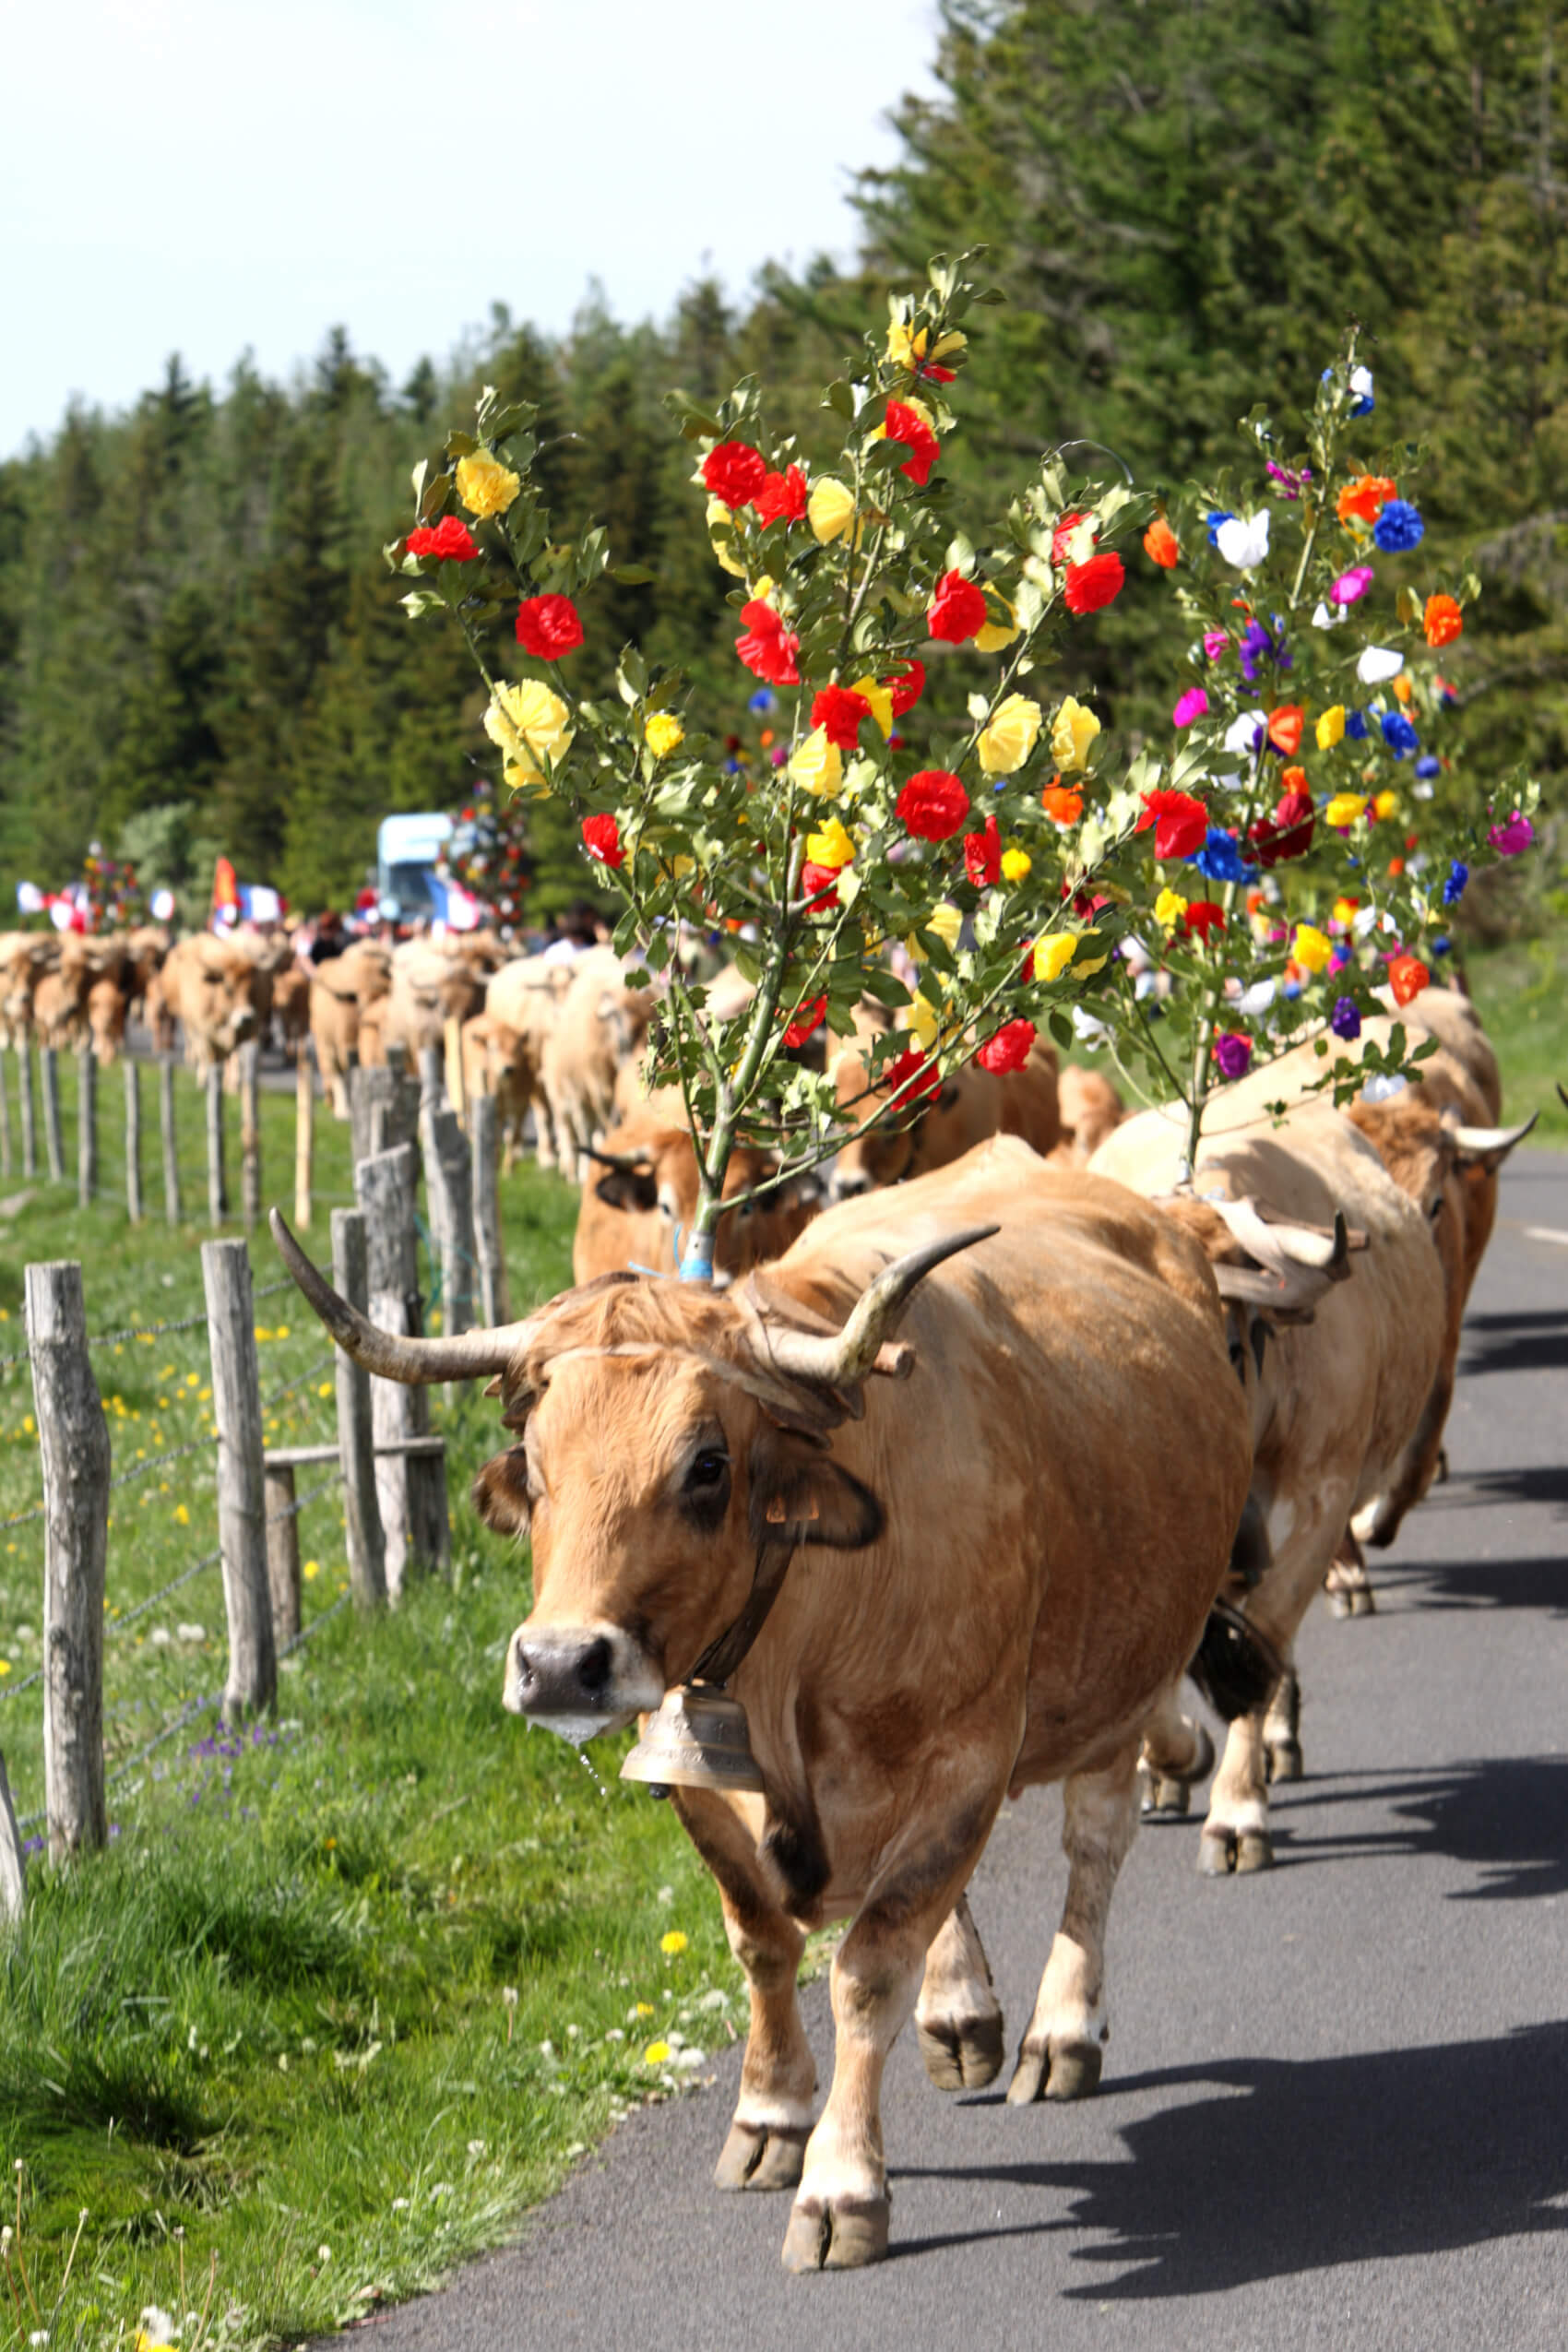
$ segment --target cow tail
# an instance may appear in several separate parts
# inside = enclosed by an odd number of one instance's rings
[[[1197,1651],[1188,1666],[1188,1675],[1220,1716],[1228,1722],[1263,1707],[1286,1669],[1275,1646],[1230,1603],[1219,1599],[1211,1610]]]

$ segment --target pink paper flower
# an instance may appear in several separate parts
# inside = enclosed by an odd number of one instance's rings
[[[1373,583],[1374,570],[1364,564],[1351,567],[1336,578],[1330,588],[1330,599],[1336,605],[1347,608],[1360,600]]]
[[[1203,646],[1206,656],[1212,661],[1221,659],[1228,649],[1230,642],[1228,633],[1224,631],[1205,632],[1203,638]]]
[[[1207,714],[1210,706],[1206,693],[1202,687],[1193,687],[1182,695],[1172,710],[1172,723],[1178,729],[1184,729]]]
[[[1532,845],[1535,839],[1535,830],[1530,819],[1516,811],[1504,824],[1491,826],[1489,831],[1489,842],[1501,857],[1513,857],[1521,854]]]

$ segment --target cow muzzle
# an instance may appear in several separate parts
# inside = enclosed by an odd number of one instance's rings
[[[551,1728],[576,1745],[629,1723],[637,1714],[658,1707],[664,1695],[663,1679],[631,1635],[613,1626],[532,1629],[525,1623],[514,1636],[508,1651],[503,1697],[505,1709]]]

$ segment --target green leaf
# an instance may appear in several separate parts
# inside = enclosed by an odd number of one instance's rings
[[[854,393],[850,385],[840,378],[833,382],[826,389],[821,405],[833,410],[848,422],[853,422],[856,412]]]
[[[620,585],[630,587],[646,585],[653,581],[657,576],[646,566],[636,564],[624,564],[610,566],[610,576]]]
[[[445,455],[454,458],[473,454],[479,445],[472,436],[454,430],[448,436],[445,445]]]
[[[429,459],[422,459],[412,469],[411,479],[416,514],[420,513],[425,484],[429,470]]]
[[[1053,1038],[1059,1046],[1064,1050],[1070,1050],[1073,1043],[1073,1030],[1071,1021],[1066,1012],[1060,1005],[1052,1008],[1049,1016],[1048,1025]]]
[[[737,943],[734,951],[734,962],[742,978],[754,985],[760,983],[762,970],[760,959],[751,948],[743,944]]]

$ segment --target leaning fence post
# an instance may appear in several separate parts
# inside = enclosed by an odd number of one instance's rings
[[[97,1061],[89,1042],[77,1049],[77,1166],[78,1206],[89,1206],[97,1190]]]
[[[251,1039],[238,1048],[242,1151],[242,1204],[244,1221],[247,1231],[254,1230],[260,1218],[262,1182],[259,1106],[259,1044]]]
[[[177,1146],[174,1064],[172,1057],[164,1057],[160,1063],[160,1119],[166,1221],[172,1228],[179,1225],[182,1210]]]
[[[467,1126],[467,1100],[466,1075],[462,1050],[460,1019],[456,1015],[447,1016],[444,1024],[444,1051],[445,1082],[448,1098],[462,1127]]]
[[[497,1178],[497,1107],[494,1096],[481,1091],[469,1099],[469,1135],[471,1153],[473,1218],[481,1301],[481,1322],[491,1329],[507,1320],[505,1268],[502,1243]]]
[[[207,1134],[208,1220],[216,1228],[224,1222],[228,1206],[224,1163],[224,1101],[222,1090],[223,1065],[216,1061],[208,1065],[206,1075],[206,1131]]]
[[[418,1059],[421,1118],[441,1109],[444,1098],[443,1055],[441,1048],[434,1046],[420,1048]]]
[[[455,1335],[472,1327],[474,1232],[471,1167],[467,1141],[454,1111],[435,1111],[425,1123],[425,1174],[433,1230],[440,1250],[444,1334]]]
[[[25,1861],[3,1754],[0,1754],[0,1923],[14,1925],[21,1918],[25,1904]]]
[[[302,1039],[296,1064],[296,1123],[294,1198],[295,1226],[305,1230],[311,1225],[314,1141],[314,1075],[307,1044]]]
[[[369,1374],[341,1348],[337,1354],[336,1381],[339,1456],[343,1479],[350,1587],[361,1608],[384,1606],[386,1598],[385,1540],[377,1500]],[[331,1216],[334,1285],[341,1297],[363,1314],[368,1303],[367,1257],[364,1217],[359,1210],[333,1209]]]
[[[30,1265],[25,1271],[26,1321],[43,1475],[45,1533],[43,1635],[45,1797],[51,1859],[61,1863],[83,1847],[101,1847],[106,1840],[102,1724],[102,1636],[111,1457],[106,1422],[88,1349],[81,1267],[73,1261]]]
[[[360,1161],[354,1176],[367,1230],[368,1318],[379,1327],[402,1336],[420,1336],[422,1326],[415,1213],[417,1158],[411,1143]],[[450,1556],[450,1539],[444,1462],[424,1455],[391,1455],[378,1450],[375,1466],[377,1498],[385,1536],[386,1585],[391,1598],[400,1598],[410,1564],[443,1567]],[[425,1389],[375,1377],[371,1382],[373,1433],[377,1449],[430,1432],[429,1396]]]
[[[46,1151],[50,1179],[55,1182],[65,1180],[62,1138],[57,1052],[53,1046],[42,1046],[40,1051],[40,1071],[43,1107]]]
[[[124,1059],[125,1103],[125,1165],[126,1200],[129,1220],[134,1224],[141,1222],[144,1215],[141,1160],[139,1064],[128,1052]]]
[[[35,1108],[30,1037],[25,1030],[18,1046],[18,1094],[22,1150],[22,1174],[25,1179],[36,1179],[37,1173]]]
[[[262,1423],[251,1269],[243,1240],[206,1241],[201,1252],[210,1353],[214,1415],[218,1427],[218,1499],[220,1540],[229,1639],[229,1669],[223,1702],[224,1718],[232,1722],[275,1705],[278,1671],[267,1562]]]
[[[274,1641],[279,1654],[299,1635],[301,1622],[301,1567],[294,1466],[264,1460],[264,1494],[267,1559]]]
[[[0,1173],[8,1178],[13,1174],[13,1160],[7,1080],[5,1074],[6,1056],[0,1050]]]

